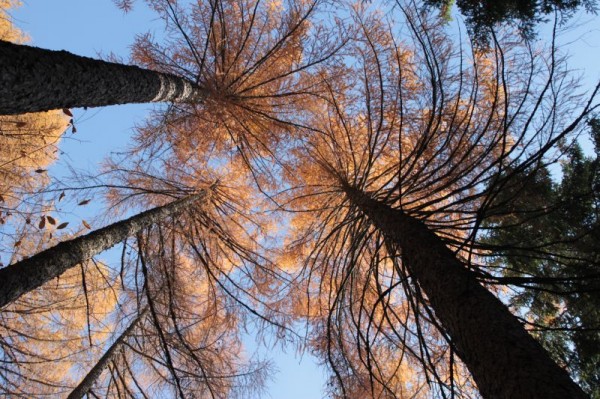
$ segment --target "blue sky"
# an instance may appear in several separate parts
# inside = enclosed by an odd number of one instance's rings
[[[145,8],[142,1],[138,2],[131,13],[125,14],[109,0],[84,1],[80,0],[25,0],[21,8],[13,12],[16,25],[29,34],[33,45],[51,49],[64,49],[76,54],[96,57],[100,54],[106,55],[112,52],[127,59],[130,47],[135,35],[150,31],[160,36],[162,25],[153,12]],[[99,164],[108,154],[125,148],[130,140],[133,126],[143,120],[151,106],[145,105],[126,105],[74,111],[77,131],[74,135],[69,133],[61,144],[62,158],[57,166],[59,170],[69,164],[92,174],[99,169]],[[292,347],[287,355],[277,348],[270,348],[263,352],[274,359],[280,371],[267,388],[271,398],[308,399],[321,398],[324,382],[324,372],[315,365],[313,358],[305,354],[301,365]],[[573,55],[572,66],[584,73],[584,83],[590,85],[600,78],[600,20],[586,14],[576,19],[582,22],[592,21],[565,36],[561,42],[569,44],[569,52]],[[540,30],[541,40],[549,33],[548,28]]]

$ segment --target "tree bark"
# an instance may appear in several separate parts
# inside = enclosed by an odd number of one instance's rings
[[[185,102],[198,101],[205,97],[206,92],[191,81],[177,76],[144,69],[134,66],[113,63],[75,55],[65,51],[55,51],[0,41],[0,114],[16,114],[74,107],[91,107],[130,103],[165,102]]]
[[[130,218],[115,223],[82,236],[60,243],[29,258],[0,269],[0,307],[7,305],[24,294],[59,276],[70,268],[115,245],[138,231],[167,217],[178,213],[195,202],[204,198],[206,194],[204,191],[141,213]]]
[[[119,337],[108,349],[78,385],[69,395],[66,399],[79,399],[83,398],[85,394],[89,392],[94,383],[102,373],[103,371],[113,359],[117,353],[117,350],[121,347],[124,340],[131,334],[147,312],[147,308],[145,308]]]
[[[431,307],[452,341],[456,352],[469,369],[483,397],[488,398],[543,398],[548,399],[587,398],[586,394],[570,378],[566,372],[553,362],[540,344],[526,332],[522,325],[501,301],[479,284],[473,275],[437,235],[428,229],[424,223],[369,197],[364,192],[345,186],[345,192],[350,201],[368,217],[373,225],[400,248],[403,260],[412,277],[416,280],[428,299]]]

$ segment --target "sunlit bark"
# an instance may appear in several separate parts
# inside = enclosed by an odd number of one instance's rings
[[[0,114],[17,114],[63,108],[82,107],[92,107],[119,104],[155,102],[184,102],[201,101],[205,96],[205,91],[189,80],[177,76],[144,69],[134,66],[124,65],[78,56],[65,51],[55,51],[0,41]]]

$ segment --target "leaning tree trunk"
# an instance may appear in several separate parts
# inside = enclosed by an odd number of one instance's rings
[[[103,371],[114,358],[118,350],[122,345],[125,339],[130,336],[147,312],[148,308],[145,308],[119,337],[108,349],[78,385],[69,395],[66,399],[81,399],[89,392],[95,381],[99,378]]]
[[[150,225],[158,222],[170,215],[176,214],[205,196],[205,191],[141,213],[132,217],[97,230],[83,236],[60,243],[29,258],[0,269],[0,307],[7,305],[24,294],[59,276],[70,268],[115,245],[133,234]]]
[[[363,212],[384,236],[399,247],[407,269],[427,296],[431,307],[450,338],[457,353],[469,369],[483,397],[488,398],[543,398],[547,399],[584,398],[588,397],[570,378],[566,372],[553,362],[539,343],[527,333],[521,324],[497,298],[477,282],[474,276],[445,244],[420,221],[369,197],[363,192],[346,186],[346,194],[350,201]]]
[[[130,103],[163,102],[188,102],[205,98],[205,91],[189,80],[177,76],[144,69],[134,66],[118,64],[75,55],[65,51],[54,51],[0,41],[0,114],[15,114],[73,107],[90,107]]]

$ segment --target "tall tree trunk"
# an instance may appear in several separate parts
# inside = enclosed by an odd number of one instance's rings
[[[118,104],[156,102],[188,102],[205,98],[205,91],[192,82],[177,76],[144,69],[134,66],[113,63],[75,55],[65,51],[54,51],[0,41],[0,114],[15,114],[73,107],[91,107]]]
[[[131,334],[147,312],[149,308],[145,308],[108,349],[78,385],[69,395],[66,399],[81,399],[91,388],[103,371],[114,358],[117,353],[117,351],[122,345],[124,340]]]
[[[464,265],[424,223],[369,197],[363,192],[347,186],[345,192],[350,201],[368,217],[373,225],[383,233],[385,237],[399,246],[405,265],[426,295],[436,316],[451,339],[457,353],[469,369],[483,397],[488,398],[543,398],[547,399],[586,398],[586,394],[571,380],[566,372],[553,362],[539,343],[527,333],[519,321],[512,315],[504,304],[480,284]]]
[[[4,306],[26,293],[59,276],[70,268],[115,245],[138,231],[167,217],[178,213],[195,202],[204,198],[206,194],[204,190],[202,192],[144,212],[74,239],[60,243],[29,258],[0,269],[0,307]]]

